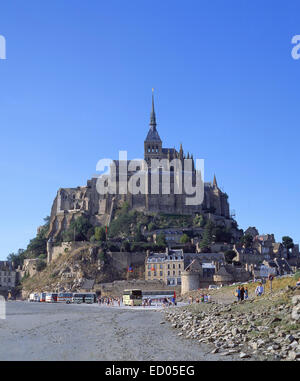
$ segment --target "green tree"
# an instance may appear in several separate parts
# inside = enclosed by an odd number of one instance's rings
[[[24,259],[26,258],[26,254],[24,249],[19,249],[17,253],[10,253],[7,258],[8,261],[13,262],[15,268],[17,268],[19,266],[23,266]]]
[[[240,240],[240,244],[242,244],[246,248],[250,248],[252,245],[253,241],[253,237],[251,236],[252,235],[246,234],[242,236]]]
[[[215,226],[213,222],[210,220],[208,220],[206,224],[204,229],[202,241],[201,239],[200,244],[200,248],[203,249],[209,249],[213,241],[213,230]]]
[[[294,246],[293,239],[291,237],[287,236],[283,236],[282,238],[282,242],[283,246],[287,249],[287,259],[291,258],[290,257],[290,248],[291,250]]]
[[[186,243],[190,242],[190,239],[188,235],[187,234],[183,234],[180,239],[180,243],[184,244],[188,244]]]
[[[68,229],[64,232],[63,233],[63,237],[64,241],[74,241],[87,241],[90,239],[90,235],[93,227],[89,222],[87,218],[83,216],[78,217],[78,218],[71,222],[69,229]]]
[[[117,237],[121,237],[123,238],[127,237],[132,234],[131,233],[131,226],[136,224],[137,215],[138,215],[136,211],[135,210],[131,211],[129,211],[129,207],[128,203],[124,203],[121,209],[120,209],[111,223],[109,229],[109,237],[113,238]]]
[[[151,222],[149,223],[147,228],[149,232],[150,232],[156,229],[157,227],[157,225],[153,222]]]
[[[193,225],[196,226],[203,227],[205,224],[205,219],[203,215],[199,215],[197,214],[194,219],[193,221]]]
[[[106,241],[106,234],[105,227],[101,227],[97,226],[94,230],[95,230],[95,234],[94,235],[96,240],[99,241]]]
[[[38,272],[42,271],[47,265],[45,261],[41,259],[38,259],[37,263],[36,268]]]
[[[130,252],[130,245],[129,241],[125,240],[122,242],[121,249],[121,251],[124,252]]]
[[[226,250],[224,253],[224,255],[226,263],[232,263],[233,258],[236,256],[236,252],[232,250]]]
[[[215,241],[218,242],[223,242],[230,243],[232,238],[232,234],[230,230],[225,227],[215,227],[213,230],[213,234],[215,237]]]
[[[98,254],[98,259],[102,262],[106,262],[106,255],[104,251],[102,250],[100,250]]]
[[[164,234],[162,233],[161,233],[157,235],[156,239],[156,243],[158,246],[165,247],[166,245],[166,239]]]

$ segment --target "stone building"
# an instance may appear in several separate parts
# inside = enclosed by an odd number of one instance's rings
[[[168,250],[167,248],[166,253],[153,253],[149,254],[146,258],[145,265],[145,280],[159,280],[163,281],[167,285],[181,285],[181,273],[184,268],[184,255],[182,250]]]
[[[213,282],[213,277],[215,273],[217,265],[224,263],[224,257],[223,253],[205,253],[201,254],[195,253],[184,253],[183,250],[170,250],[167,248],[165,253],[148,253],[145,262],[145,280],[160,280],[169,285],[181,285],[182,281],[181,280],[182,272],[186,269],[196,271],[199,276],[199,284],[202,287],[206,287]]]
[[[12,263],[8,261],[0,261],[0,290],[9,290],[15,288],[17,280],[17,273],[13,268]]]
[[[63,231],[67,229],[72,221],[76,218],[84,214],[94,226],[101,225],[108,225],[113,217],[116,209],[126,201],[130,207],[148,213],[184,214],[192,215],[209,213],[220,220],[224,220],[226,225],[231,223],[229,208],[228,197],[226,193],[222,192],[218,186],[216,176],[212,182],[204,182],[204,198],[202,203],[198,205],[186,205],[187,196],[184,191],[178,195],[175,186],[176,178],[181,175],[183,180],[190,173],[194,182],[196,173],[193,155],[184,152],[181,144],[179,150],[172,148],[164,148],[157,129],[156,116],[154,108],[154,100],[152,94],[152,108],[150,118],[150,127],[144,142],[144,160],[133,169],[128,160],[114,160],[111,165],[111,171],[106,181],[116,190],[111,193],[102,194],[97,191],[98,176],[87,181],[87,185],[74,188],[63,188],[59,189],[52,206],[48,237],[55,241]],[[133,176],[142,173],[145,179],[146,194],[130,192],[131,188],[126,186],[121,193],[123,184],[119,176],[119,168],[125,168],[127,172],[127,180]],[[165,165],[170,179],[170,191],[166,195],[162,185],[162,177],[165,172]],[[152,178],[157,174],[159,181],[158,194],[153,194],[151,190]],[[151,168],[151,159],[165,160],[163,165],[156,169]],[[173,159],[178,159],[175,163],[182,163],[180,171],[175,171]],[[185,159],[190,159],[191,168],[185,168]]]

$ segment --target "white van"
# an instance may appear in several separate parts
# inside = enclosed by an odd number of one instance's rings
[[[31,293],[29,296],[28,301],[31,302],[39,302],[40,300],[40,295],[37,293]]]

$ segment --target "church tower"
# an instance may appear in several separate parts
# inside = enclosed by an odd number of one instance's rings
[[[150,164],[151,159],[161,159],[163,155],[162,152],[162,142],[156,128],[156,118],[154,106],[154,99],[153,88],[152,90],[152,108],[150,116],[150,128],[148,132],[147,136],[144,142],[144,158],[147,163]]]

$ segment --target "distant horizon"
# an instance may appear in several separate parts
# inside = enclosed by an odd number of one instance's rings
[[[274,234],[278,243],[284,235],[292,237],[295,244],[300,242],[299,219],[299,149],[300,131],[297,111],[300,100],[300,61],[292,50],[300,32],[298,17],[300,6],[296,1],[275,3],[270,0],[246,2],[216,0],[206,3],[190,0],[186,3],[154,0],[150,3],[133,0],[128,5],[119,0],[107,3],[91,0],[87,5],[79,1],[54,0],[42,3],[35,0],[28,3],[18,1],[0,4],[0,34],[5,40],[5,59],[0,59],[0,124],[1,128],[0,153],[2,216],[0,223],[0,260],[5,260],[9,254],[27,246],[46,216],[50,215],[52,203],[59,188],[82,186],[95,174],[98,160],[107,157],[116,158],[119,150],[128,150],[132,159],[143,156],[143,144],[149,128],[152,88],[155,92],[155,109],[159,134],[166,148],[183,144],[183,150],[205,161],[204,182],[212,182],[215,173],[221,191],[227,192],[230,210],[235,211],[238,226],[244,230],[254,225],[261,234]]]

